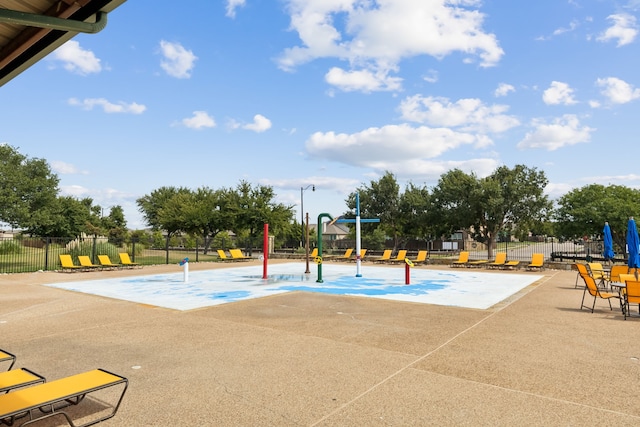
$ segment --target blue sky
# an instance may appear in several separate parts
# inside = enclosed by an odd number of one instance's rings
[[[640,0],[541,0],[533,2],[460,0],[185,0],[179,3],[129,0],[109,15],[107,28],[95,35],[79,35],[0,89],[0,142],[16,146],[23,155],[46,159],[61,179],[61,194],[91,198],[105,208],[122,205],[130,228],[145,227],[134,200],[162,186],[233,188],[242,180],[275,187],[279,202],[294,206],[300,222],[300,189],[315,184],[316,191],[304,190],[304,207],[314,223],[319,212],[339,215],[347,209],[344,200],[349,193],[391,170],[401,184],[434,185],[442,174],[455,167],[484,177],[500,166],[522,164],[543,170],[551,182],[545,191],[553,198],[587,184],[618,184],[640,189],[635,149],[640,115],[639,31]]]

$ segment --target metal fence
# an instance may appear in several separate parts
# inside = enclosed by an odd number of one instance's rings
[[[156,242],[149,240],[124,243],[110,242],[103,238],[92,237],[81,239],[43,238],[26,237],[16,238],[0,237],[0,274],[57,270],[61,269],[59,254],[70,254],[77,265],[77,255],[87,255],[95,265],[99,263],[97,255],[106,255],[115,263],[120,262],[119,254],[126,252],[134,262],[143,265],[153,265],[178,263],[188,257],[191,262],[219,261],[215,247],[205,251],[200,241],[193,242],[191,247],[168,247],[162,242]],[[529,261],[534,253],[543,253],[546,261],[566,262],[570,263],[578,261],[602,261],[602,242],[560,242],[550,239],[542,242],[499,242],[492,253],[495,258],[495,252],[506,252],[509,260]],[[355,248],[355,241],[346,239],[338,245],[326,244],[325,251],[336,254],[344,253],[345,248]],[[469,250],[471,259],[488,259],[488,252],[481,244],[471,245],[463,250]],[[429,258],[457,258],[460,250],[450,251],[430,251]],[[303,250],[298,248],[275,248],[275,255],[305,254]],[[410,246],[408,256],[414,256],[419,249],[430,249],[429,241]],[[244,250],[246,254],[255,256],[262,251],[261,246]],[[368,257],[382,255],[382,250],[367,250]],[[615,262],[625,262],[624,253],[616,256]],[[230,247],[238,246],[233,242],[229,242]]]
[[[533,253],[542,253],[546,261],[570,263],[580,261],[603,261],[602,253],[603,241],[571,241],[559,242],[555,239],[550,238],[542,241],[510,242],[498,242],[493,250],[493,258],[497,252],[507,252],[507,260],[518,260],[524,262],[531,261]],[[429,258],[457,259],[460,250],[470,251],[470,259],[479,260],[490,259],[486,246],[479,243],[468,242],[464,245],[460,244],[456,250],[433,250],[434,247],[440,246],[427,241],[413,241],[403,244],[399,249],[407,249],[409,258],[415,256],[419,250],[429,250]],[[346,249],[355,247],[355,240],[345,240],[335,241],[323,246],[334,254],[344,253]],[[380,256],[384,249],[376,250],[368,249],[367,256]],[[614,262],[625,262],[625,256],[624,253],[615,256]],[[387,249],[393,246],[387,245]],[[362,248],[367,247],[363,244]]]
[[[14,273],[57,270],[61,270],[60,255],[67,254],[71,255],[74,262],[78,266],[78,255],[88,255],[93,264],[99,264],[98,255],[107,255],[113,263],[120,263],[119,253],[128,253],[133,262],[143,265],[152,265],[178,263],[186,258],[193,262],[218,260],[216,251],[211,249],[205,251],[200,241],[196,240],[192,247],[170,247],[151,241],[136,241],[125,243],[110,242],[103,238],[90,237],[81,239],[47,238],[22,237],[17,238],[0,237],[0,273]]]

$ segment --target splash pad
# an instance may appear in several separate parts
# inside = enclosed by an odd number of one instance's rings
[[[401,301],[482,309],[487,309],[543,277],[539,275],[420,269],[411,269],[411,285],[405,284],[404,270],[399,268],[367,266],[365,277],[353,277],[353,266],[344,265],[325,265],[324,283],[316,283],[314,274],[303,274],[304,263],[285,263],[270,266],[269,274],[263,279],[262,266],[244,266],[210,270],[192,271],[186,283],[181,273],[147,275],[50,284],[45,286],[178,310],[189,310],[289,292],[300,291],[378,298]]]

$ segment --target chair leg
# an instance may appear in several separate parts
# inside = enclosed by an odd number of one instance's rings
[[[592,307],[591,307],[584,305],[584,301],[586,296],[587,291],[587,287],[585,287],[585,291],[584,289],[581,305],[581,310],[582,308],[586,308],[588,309],[593,313],[594,311],[596,299],[596,297],[594,297],[594,299]]]

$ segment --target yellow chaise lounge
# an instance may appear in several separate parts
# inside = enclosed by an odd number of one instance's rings
[[[102,369],[97,369],[75,375],[17,390],[0,396],[0,422],[9,425],[21,425],[29,424],[45,419],[58,416],[63,416],[68,424],[73,427],[84,427],[95,424],[113,417],[116,413],[121,403],[129,383],[126,378]],[[111,408],[110,412],[99,417],[79,425],[74,423],[71,417],[67,412],[60,410],[70,405],[78,405],[88,394],[119,385],[124,386],[116,403],[110,404],[101,399],[101,403],[107,405]],[[20,424],[13,424],[26,415],[27,419]]]
[[[467,251],[461,251],[459,254],[459,258],[457,261],[453,261],[450,265],[452,267],[466,267],[466,266],[469,261],[469,252]]]
[[[84,270],[84,267],[76,265],[73,262],[71,255],[67,254],[61,254],[59,256],[61,264],[62,270],[71,272],[72,271]]]
[[[0,363],[10,362],[10,364],[7,370],[11,370],[11,369],[14,365],[16,360],[16,356],[11,353],[8,352],[0,349]]]
[[[131,261],[129,254],[125,252],[126,253],[119,253],[119,257],[122,265],[126,267],[132,267],[130,268],[137,267],[141,267],[141,265],[137,263]]]
[[[0,394],[5,393],[14,389],[25,387],[40,383],[44,383],[46,381],[44,377],[26,368],[19,368],[17,369],[11,370],[4,372],[0,372]]]
[[[120,264],[116,264],[111,262],[110,257],[107,255],[98,255],[98,259],[100,264],[103,268],[119,268],[123,266]]]
[[[250,260],[253,258],[244,255],[240,249],[229,249],[229,252],[233,260],[242,260],[247,261],[245,260]]]

